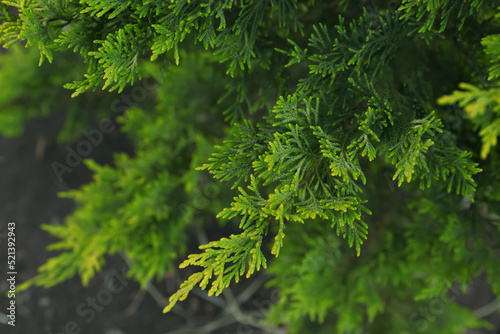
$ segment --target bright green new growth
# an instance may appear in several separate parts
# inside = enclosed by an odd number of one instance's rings
[[[0,39],[8,46],[21,39],[40,48],[40,60],[56,61],[59,50],[71,49],[85,59],[87,73],[66,86],[77,96],[98,88],[127,93],[128,85],[140,86],[140,80],[153,77],[161,83],[143,105],[127,110],[119,119],[135,147],[135,157],[117,154],[114,167],[86,162],[95,173],[93,183],[64,195],[75,199],[80,205],[64,224],[44,228],[62,240],[51,247],[65,251],[40,268],[40,274],[24,285],[52,286],[78,273],[85,285],[101,267],[106,255],[122,251],[133,263],[129,273],[145,287],[149,280],[162,277],[184,253],[193,230],[210,225],[217,212],[220,219],[239,223],[239,233],[200,246],[201,253],[189,255],[180,267],[193,266],[197,269],[168,300],[167,313],[197,285],[216,296],[239,279],[267,267],[275,276],[271,284],[280,288],[280,300],[271,310],[268,320],[276,324],[288,323],[291,333],[400,333],[404,331],[465,333],[466,328],[487,325],[467,310],[451,303],[434,321],[414,322],[416,310],[442,294],[455,280],[464,286],[485,269],[494,292],[500,296],[498,248],[500,187],[497,138],[500,134],[500,21],[493,1],[405,0],[393,7],[386,1],[369,0],[365,6],[356,1],[213,1],[111,0],[59,1],[40,0],[4,2]],[[204,169],[236,191],[209,196],[210,205],[190,205],[200,199],[198,191],[207,185],[206,175]],[[10,12],[8,6],[17,7],[20,17]]]
[[[482,88],[470,84],[462,83],[458,86],[465,91],[454,91],[452,95],[444,96],[438,100],[440,104],[451,104],[458,103],[465,111],[476,127],[480,129],[479,135],[481,136],[483,144],[481,152],[481,158],[485,159],[493,148],[497,145],[497,139],[500,135],[500,89],[499,85],[500,73],[500,34],[486,36],[482,39],[482,43],[485,47],[485,52],[491,59],[491,65],[489,69],[488,83]],[[500,20],[500,15],[497,15],[495,19]]]

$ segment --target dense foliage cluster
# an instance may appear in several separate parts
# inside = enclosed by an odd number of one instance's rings
[[[21,0],[2,2],[0,40],[13,51],[1,55],[0,81],[13,87],[2,97],[0,119],[16,126],[0,126],[2,134],[19,134],[23,120],[55,109],[52,103],[62,91],[39,85],[37,77],[47,75],[74,92],[68,119],[85,112],[81,100],[112,107],[86,115],[90,120],[118,112],[121,126],[135,146],[135,155],[118,154],[112,167],[86,160],[95,175],[92,183],[64,195],[75,199],[80,207],[61,225],[45,225],[45,229],[62,240],[51,247],[64,251],[40,268],[40,274],[24,285],[50,286],[79,273],[84,284],[102,267],[105,255],[123,251],[132,262],[130,274],[144,286],[154,277],[160,277],[185,255],[187,242],[201,226],[214,226],[214,217],[238,223],[240,232],[200,246],[201,253],[189,255],[181,265],[199,267],[171,297],[167,312],[197,285],[217,295],[242,276],[249,277],[263,267],[275,275],[270,284],[280,289],[280,297],[267,320],[277,325],[288,324],[291,333],[465,333],[466,328],[489,325],[468,310],[450,302],[443,310],[430,316],[419,311],[443,296],[454,281],[464,287],[485,270],[494,292],[500,297],[500,173],[498,140],[500,126],[500,4],[485,0],[322,1],[276,0],[174,0]],[[116,109],[113,93],[91,93],[98,88],[113,90],[123,98],[146,84],[147,79],[159,82],[146,96]],[[18,102],[28,83],[37,88],[26,106]],[[33,67],[33,46],[39,49],[40,70]],[[24,52],[16,45],[18,41],[31,48]],[[22,76],[15,76],[21,65],[27,67]],[[220,191],[223,182],[235,191]],[[17,57],[26,58],[26,62],[13,61]],[[65,70],[51,74],[59,66]]]

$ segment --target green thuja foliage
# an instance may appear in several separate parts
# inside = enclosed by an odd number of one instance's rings
[[[198,286],[213,295],[264,268],[275,276],[269,284],[280,289],[280,296],[266,320],[275,325],[288,324],[290,333],[465,333],[467,329],[489,325],[471,311],[452,302],[484,270],[495,294],[500,296],[498,248],[500,244],[500,182],[497,138],[500,134],[500,19],[496,1],[467,0],[339,1],[260,0],[250,1],[181,0],[177,1],[115,1],[107,0],[61,1],[36,0],[30,1],[4,1],[0,38],[8,47],[19,41],[39,49],[41,66],[56,66],[59,52],[71,50],[82,59],[87,72],[66,85],[75,98],[92,97],[97,87],[126,94],[153,77],[159,84],[147,93],[156,97],[125,111],[118,121],[135,146],[135,155],[116,154],[114,166],[101,166],[89,159],[86,164],[94,171],[94,180],[83,188],[63,194],[80,204],[62,225],[45,225],[45,229],[62,240],[50,247],[64,251],[41,267],[38,275],[23,286],[56,284],[78,273],[85,285],[103,265],[105,255],[122,251],[131,261],[130,275],[143,284],[173,268],[176,260],[184,258],[193,230],[211,225],[215,217],[239,227],[239,232],[200,246],[200,252],[188,255],[180,267],[192,267],[193,272],[170,298],[166,313]],[[207,171],[217,180],[215,184],[233,189],[209,196],[207,205],[195,205],[197,193],[207,185]],[[438,301],[440,312],[430,312]]]
[[[89,128],[94,122],[108,113],[110,104],[114,97],[109,94],[100,94],[86,95],[76,99],[71,99],[66,90],[62,87],[66,82],[84,74],[84,67],[80,63],[80,59],[68,52],[62,53],[59,61],[53,66],[44,65],[37,69],[39,55],[37,50],[32,48],[24,49],[18,45],[14,45],[7,53],[0,53],[0,88],[2,92],[0,99],[0,133],[5,136],[16,136],[23,132],[25,122],[36,117],[42,117],[57,113],[64,113],[66,117],[65,123],[58,136],[59,142],[67,142],[79,138],[81,131]]]
[[[471,120],[476,128],[480,129],[479,134],[482,140],[481,158],[485,159],[497,143],[497,137],[500,136],[500,71],[500,34],[495,34],[484,37],[481,42],[485,48],[485,52],[490,60],[491,64],[488,70],[488,82],[483,83],[480,87],[472,84],[462,83],[458,86],[464,91],[454,91],[453,94],[441,97],[438,101],[442,104],[451,104],[458,103],[465,111],[467,115]],[[500,15],[496,14],[495,19],[500,21]]]

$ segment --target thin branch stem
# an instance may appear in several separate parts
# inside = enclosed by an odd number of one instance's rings
[[[499,301],[500,300],[496,299],[491,302],[485,305],[474,311],[474,314],[479,318],[483,318],[499,310]]]

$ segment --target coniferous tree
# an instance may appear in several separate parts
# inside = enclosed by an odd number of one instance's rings
[[[489,325],[468,310],[450,302],[442,311],[430,317],[417,310],[427,307],[456,281],[464,287],[485,270],[495,295],[500,295],[499,223],[500,183],[497,139],[500,134],[500,17],[496,1],[478,0],[329,1],[140,0],[22,0],[2,2],[0,37],[6,47],[22,42],[38,49],[42,67],[71,51],[79,56],[88,72],[66,85],[75,98],[100,88],[123,94],[152,77],[160,83],[155,92],[156,104],[128,108],[119,120],[135,146],[135,156],[116,155],[114,168],[86,162],[95,173],[93,183],[66,194],[81,204],[62,226],[45,225],[45,229],[62,240],[51,247],[64,251],[40,268],[40,274],[24,285],[52,286],[78,273],[84,285],[102,267],[105,255],[123,251],[132,262],[130,274],[144,286],[148,281],[174,268],[175,260],[184,258],[188,239],[198,227],[210,225],[215,217],[238,224],[240,232],[200,246],[200,253],[190,254],[180,267],[198,267],[169,299],[168,311],[197,285],[216,296],[240,278],[265,268],[275,275],[270,284],[280,289],[280,297],[267,320],[277,325],[287,323],[291,333],[465,333],[467,328]],[[213,185],[204,169],[234,190],[204,197],[211,205],[193,205],[207,185]],[[30,113],[16,110],[0,115],[23,121]]]

